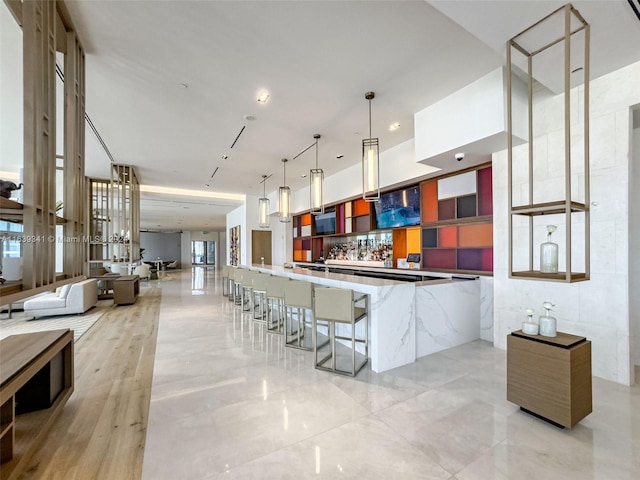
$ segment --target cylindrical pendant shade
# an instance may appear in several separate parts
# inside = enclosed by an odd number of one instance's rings
[[[269,208],[270,202],[268,198],[264,197],[259,199],[259,227],[264,228],[269,228]]]
[[[310,212],[313,214],[324,214],[324,173],[322,169],[310,169]]]
[[[377,138],[371,138],[362,140],[362,163],[363,185],[363,199],[367,201],[376,201],[380,198],[379,177],[379,147]]]
[[[278,208],[280,215],[280,222],[291,222],[291,208],[290,204],[291,196],[291,192],[290,187],[286,186],[280,186],[278,193]]]

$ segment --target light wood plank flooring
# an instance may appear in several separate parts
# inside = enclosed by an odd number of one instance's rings
[[[61,479],[70,480],[105,479],[116,480],[139,479],[141,475],[147,425],[161,298],[161,289],[151,286],[143,289],[135,304],[130,306],[113,306],[75,345],[75,390],[41,446],[26,467],[20,479]]]

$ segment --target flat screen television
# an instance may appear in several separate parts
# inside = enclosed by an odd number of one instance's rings
[[[376,214],[376,228],[381,229],[398,227],[420,225],[420,194],[419,185],[401,190],[382,194],[378,202],[374,202]]]
[[[313,216],[315,224],[316,230],[316,235],[321,235],[336,234],[336,215],[335,211],[334,211],[323,214]]]

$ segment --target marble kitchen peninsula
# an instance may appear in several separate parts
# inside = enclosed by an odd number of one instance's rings
[[[251,265],[250,269],[296,280],[309,281],[319,286],[353,289],[352,290],[370,295],[369,334],[369,353],[371,369],[378,373],[415,362],[416,358],[480,338],[480,283],[477,279],[461,280],[443,278],[418,282],[407,282],[370,277],[297,268],[290,269],[279,266],[265,266]]]

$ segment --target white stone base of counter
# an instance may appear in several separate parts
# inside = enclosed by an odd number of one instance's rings
[[[455,282],[416,286],[416,320],[417,358],[421,357],[475,340],[480,338],[480,281],[461,281]]]

